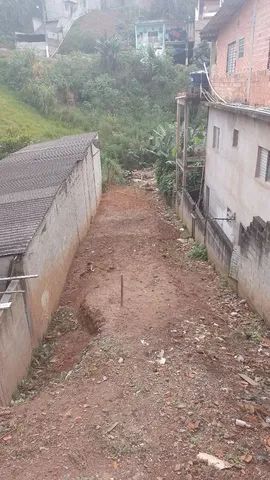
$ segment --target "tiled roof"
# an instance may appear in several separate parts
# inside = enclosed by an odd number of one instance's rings
[[[211,19],[204,28],[201,33],[201,39],[209,41],[215,40],[218,35],[220,31],[224,26],[228,24],[235,14],[242,6],[247,0],[225,0],[222,6],[215,15]]]
[[[56,194],[57,190],[70,174],[77,162],[83,159],[88,148],[96,137],[96,133],[87,134],[65,137],[61,139],[29,146],[0,161],[0,256],[20,254],[25,252],[38,227],[42,221]]]

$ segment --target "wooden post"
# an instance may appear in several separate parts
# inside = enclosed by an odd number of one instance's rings
[[[189,108],[188,103],[189,102],[185,101],[184,106],[184,131],[183,152],[183,190],[185,190],[187,186],[187,170],[188,172],[187,165],[187,156],[188,140],[188,136],[189,116]]]
[[[177,200],[177,193],[179,189],[179,185],[180,181],[179,176],[179,169],[178,162],[180,150],[180,117],[181,107],[178,100],[177,99],[177,104],[176,125],[177,129],[176,127],[176,202]]]
[[[121,307],[123,307],[124,301],[124,278],[122,273],[121,275]]]

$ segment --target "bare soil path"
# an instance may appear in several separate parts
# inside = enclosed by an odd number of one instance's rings
[[[188,259],[191,242],[179,241],[180,233],[162,202],[155,193],[130,186],[113,188],[104,195],[99,212],[88,236],[80,248],[72,266],[61,302],[61,307],[34,363],[31,374],[11,408],[0,409],[0,478],[4,480],[162,480],[256,479],[265,480],[270,478],[270,421],[269,399],[270,393],[270,340],[263,326],[245,304],[230,291],[208,263]],[[220,471],[196,460],[199,452],[211,454],[229,462],[233,468]],[[124,308],[120,307],[120,276],[123,272],[125,285]],[[77,325],[78,311],[88,312],[91,318],[82,318],[83,327]],[[258,383],[254,387],[239,377],[243,372]],[[102,329],[94,337],[87,332],[93,323]],[[247,422],[248,426],[236,426],[236,419]]]

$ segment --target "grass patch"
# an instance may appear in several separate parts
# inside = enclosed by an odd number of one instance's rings
[[[22,102],[14,93],[9,91],[6,87],[0,86],[0,124],[1,138],[8,136],[12,133],[16,136],[17,135],[28,137],[32,143],[48,139],[57,138],[66,135],[74,134],[79,132],[78,128],[66,125],[65,123],[39,114],[35,109]]]
[[[198,243],[195,243],[188,254],[189,258],[196,260],[208,261],[208,255],[207,251],[206,246]]]

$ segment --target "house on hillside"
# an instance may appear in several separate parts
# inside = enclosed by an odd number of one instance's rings
[[[166,28],[164,20],[145,20],[136,22],[135,27],[135,32],[136,50],[146,50],[151,47],[156,53],[157,55],[161,55],[165,53],[165,38]]]
[[[204,181],[203,200],[201,204],[185,190],[182,199],[182,215],[195,237],[206,243],[210,257],[221,271],[228,273],[235,282],[241,295],[249,301],[263,317],[270,321],[270,134],[270,54],[269,39],[270,17],[270,0],[225,0],[222,7],[202,31],[201,37],[212,44],[212,58],[210,82],[211,93],[206,95],[208,110],[207,142]],[[187,102],[187,95],[183,101]]]
[[[163,55],[166,51],[170,51],[174,59],[175,63],[184,64],[188,64],[190,59],[192,58],[193,48],[193,32],[190,33],[189,24],[181,25],[181,23],[176,21],[175,22],[162,20],[142,20],[135,23],[135,35],[136,49],[147,51],[150,47],[154,50],[157,56]]]
[[[0,161],[0,279],[11,279],[0,283],[6,294],[0,296],[0,404],[7,404],[17,384],[22,378],[27,370],[31,357],[32,347],[36,346],[46,331],[52,315],[57,307],[64,283],[75,252],[88,230],[100,200],[102,187],[100,156],[97,134],[93,133],[68,137],[27,147]],[[30,279],[26,277],[34,275],[38,277]],[[16,277],[23,277],[20,281]]]
[[[57,51],[63,40],[75,21],[82,16],[93,10],[100,10],[102,6],[102,0],[45,0],[37,5],[37,14],[32,19],[33,31],[30,35],[26,35],[24,31],[15,33],[16,49],[33,49],[38,54],[42,56],[53,56]]]
[[[216,15],[224,0],[197,0],[197,4],[195,10],[195,48],[201,41],[200,34],[203,29],[207,24],[212,17]]]

